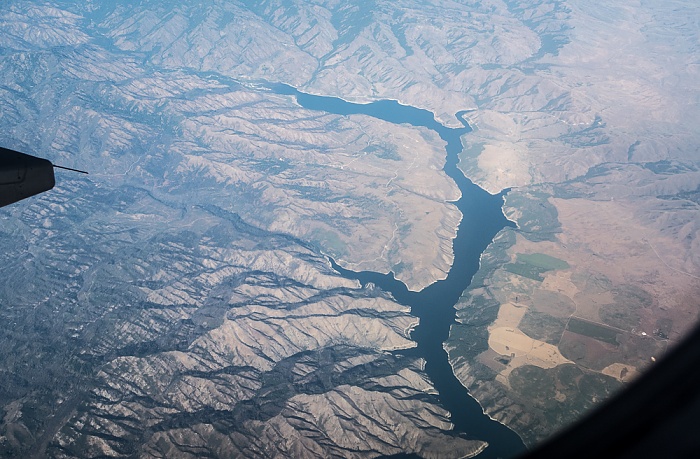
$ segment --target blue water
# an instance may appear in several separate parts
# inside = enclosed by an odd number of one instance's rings
[[[487,441],[490,446],[478,457],[483,458],[509,458],[525,450],[519,436],[505,426],[487,417],[477,403],[454,375],[442,343],[447,340],[450,326],[456,321],[454,306],[478,269],[480,256],[497,233],[506,226],[514,226],[504,216],[501,209],[504,196],[490,194],[467,179],[457,167],[458,156],[462,149],[461,136],[471,131],[461,112],[456,115],[464,126],[460,128],[448,128],[437,122],[431,112],[386,100],[363,104],[351,103],[338,98],[305,94],[285,84],[270,84],[267,88],[276,93],[294,96],[301,107],[339,115],[362,114],[393,123],[425,127],[436,132],[446,143],[446,160],[444,171],[457,184],[463,195],[455,204],[464,215],[453,243],[454,261],[446,279],[438,281],[418,292],[409,291],[405,285],[394,278],[393,273],[355,272],[342,268],[331,259],[332,266],[344,277],[360,281],[363,285],[370,282],[391,293],[398,302],[411,308],[412,314],[420,318],[420,324],[410,336],[417,342],[417,347],[405,353],[426,359],[426,371],[438,391],[441,404],[451,412],[456,434]]]

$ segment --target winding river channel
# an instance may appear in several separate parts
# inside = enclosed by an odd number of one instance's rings
[[[446,278],[432,284],[418,292],[409,291],[406,285],[394,278],[393,273],[355,272],[342,268],[331,259],[332,266],[344,277],[360,281],[363,285],[370,282],[391,293],[398,302],[411,308],[412,314],[420,318],[420,323],[410,336],[418,345],[407,353],[426,359],[426,371],[438,391],[441,403],[451,413],[456,433],[487,441],[490,446],[478,457],[483,458],[509,458],[524,450],[523,442],[512,430],[486,416],[477,401],[472,398],[453,373],[443,346],[448,337],[450,327],[455,321],[455,305],[477,271],[481,254],[499,231],[513,224],[505,218],[501,210],[503,196],[490,194],[467,179],[457,167],[458,156],[462,149],[461,136],[472,131],[463,118],[465,111],[456,114],[464,126],[460,128],[449,128],[436,121],[432,112],[386,100],[365,104],[352,103],[338,98],[305,94],[285,84],[271,84],[266,88],[277,94],[294,96],[303,108],[341,115],[361,114],[397,124],[408,124],[429,129],[435,132],[445,141],[446,159],[444,171],[458,185],[462,197],[455,203],[463,216],[453,243],[454,260]]]

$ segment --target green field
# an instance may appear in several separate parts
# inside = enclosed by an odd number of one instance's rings
[[[546,270],[544,271],[567,269],[571,266],[566,261],[541,253],[535,253],[533,254],[517,254],[517,261],[523,263],[537,267]]]
[[[569,268],[569,264],[565,261],[542,253],[536,253],[532,254],[517,254],[517,262],[507,264],[503,267],[508,271],[523,277],[529,278],[540,282],[544,280],[542,274],[548,271],[555,270],[565,269]]]
[[[615,345],[619,344],[617,339],[618,331],[598,324],[575,318],[571,318],[567,326],[568,331],[593,338],[600,341]]]
[[[503,266],[507,271],[523,277],[538,281],[540,282],[544,280],[541,274],[547,271],[534,266],[523,263],[510,263]]]

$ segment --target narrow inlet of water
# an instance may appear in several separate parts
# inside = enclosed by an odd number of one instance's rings
[[[455,305],[478,269],[480,256],[500,230],[507,226],[514,226],[502,214],[503,196],[490,194],[467,179],[457,167],[459,154],[462,150],[461,136],[471,131],[461,112],[456,115],[463,124],[463,128],[449,128],[436,121],[432,112],[386,100],[363,104],[352,103],[338,98],[305,94],[285,84],[271,84],[266,87],[277,94],[294,96],[303,108],[341,115],[361,114],[396,124],[408,124],[433,130],[446,142],[446,160],[444,171],[458,185],[462,197],[455,203],[463,216],[453,243],[454,260],[446,278],[436,282],[418,292],[409,291],[406,285],[394,278],[393,273],[385,274],[374,272],[354,272],[341,267],[331,259],[332,266],[344,277],[358,281],[364,285],[370,282],[393,295],[398,302],[411,308],[412,313],[421,320],[411,337],[417,342],[417,347],[405,353],[425,358],[427,372],[439,394],[440,403],[451,413],[456,433],[488,442],[490,446],[478,457],[483,458],[510,458],[524,451],[525,447],[520,437],[504,425],[489,418],[453,373],[443,346],[448,337],[450,327],[455,321]]]

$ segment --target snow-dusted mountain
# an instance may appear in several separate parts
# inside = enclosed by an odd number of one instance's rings
[[[460,192],[443,170],[445,147],[436,132],[359,115],[341,116],[299,107],[294,97],[270,91],[270,83],[284,83],[305,92],[360,102],[389,99],[431,111],[445,126],[461,126],[454,114],[465,109],[474,132],[464,137],[460,168],[476,183],[493,193],[513,187],[504,209],[520,228],[505,230],[485,253],[477,282],[458,304],[458,320],[446,345],[456,374],[492,416],[515,429],[529,444],[543,438],[632,377],[696,321],[700,270],[698,191],[700,186],[697,7],[691,2],[625,2],[608,7],[581,1],[331,1],[195,2],[9,1],[0,5],[0,145],[51,159],[53,163],[91,171],[87,177],[58,172],[56,190],[0,211],[2,293],[0,297],[0,456],[43,457],[372,457],[406,452],[425,457],[470,456],[484,449],[483,441],[458,438],[421,360],[391,351],[411,348],[416,317],[378,288],[363,288],[335,273],[323,255],[330,255],[346,268],[394,273],[415,291],[445,276],[452,262],[452,240],[462,215],[452,203]],[[526,382],[533,374],[544,381],[535,397]],[[581,333],[585,327],[607,336],[608,342]]]

